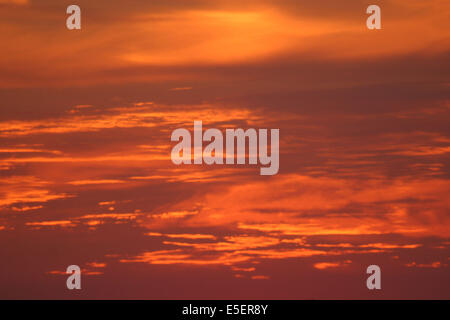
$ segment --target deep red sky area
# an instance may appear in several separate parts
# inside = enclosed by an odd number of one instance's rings
[[[378,1],[228,0],[76,1],[81,8],[82,30],[66,29],[66,8],[73,2],[50,0],[0,0],[0,298],[65,299],[85,298],[208,299],[450,299],[450,203],[449,162],[450,142],[450,2],[446,0],[390,0]],[[170,159],[172,131],[178,128],[192,129],[194,120],[203,120],[203,128],[280,128],[280,170],[276,176],[261,176],[257,165],[174,165]],[[67,290],[65,268],[74,264],[82,267],[82,290]],[[366,289],[366,268],[371,264],[380,265],[382,290]],[[380,5],[382,30],[368,30],[366,9],[371,3]]]

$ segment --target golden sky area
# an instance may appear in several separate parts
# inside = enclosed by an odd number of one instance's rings
[[[450,143],[450,1],[388,0],[378,1],[226,0],[76,1],[81,8],[82,29],[69,31],[66,27],[68,1],[44,0],[0,0],[0,298],[276,299],[450,299],[450,202],[449,163]],[[204,128],[280,128],[280,170],[276,176],[260,176],[258,166],[175,166],[170,159],[172,131],[179,128],[193,129],[193,120],[202,120]],[[65,287],[67,266],[74,264],[82,268],[83,290],[75,295]],[[366,268],[373,263],[382,269],[382,291],[374,293],[365,288]],[[372,3],[381,6],[382,30],[366,29],[366,7]]]

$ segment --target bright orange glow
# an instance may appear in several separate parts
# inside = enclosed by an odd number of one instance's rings
[[[61,291],[67,265],[77,264],[88,277],[80,297],[85,299],[246,298],[277,299],[374,299],[373,291],[363,291],[367,265],[379,264],[390,283],[375,297],[382,299],[449,299],[448,273],[450,250],[449,180],[450,122],[449,0],[388,0],[382,2],[381,31],[366,28],[366,5],[360,1],[285,1],[265,0],[189,1],[135,0],[131,6],[115,1],[82,1],[82,30],[65,29],[66,5],[60,1],[0,0],[0,198],[0,238],[1,274],[8,275],[0,286],[0,298],[69,298]],[[185,127],[194,138],[193,121],[202,121],[203,129],[280,129],[280,170],[275,176],[262,176],[255,165],[174,164],[171,160],[173,130]]]

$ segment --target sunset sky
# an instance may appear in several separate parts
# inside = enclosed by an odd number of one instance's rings
[[[450,0],[316,0],[136,0],[120,1],[0,0],[0,299],[413,299],[450,299]],[[178,128],[193,129],[194,120],[202,120],[204,128],[280,128],[280,166],[278,175],[261,176],[257,165],[174,165],[171,160],[171,132]],[[67,290],[65,270],[70,264],[82,267],[82,290]],[[82,30],[66,29],[66,8],[73,3],[81,7]],[[381,6],[382,30],[368,30],[366,8],[373,3]],[[373,263],[381,268],[382,290],[368,290],[366,268]]]

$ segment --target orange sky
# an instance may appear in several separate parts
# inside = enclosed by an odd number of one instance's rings
[[[310,299],[351,298],[450,298],[449,280],[450,224],[449,208],[450,96],[450,54],[449,0],[392,0],[376,1],[236,0],[94,1],[77,1],[82,10],[82,30],[69,32],[65,25],[67,1],[0,0],[0,260],[0,298],[144,298],[165,299],[228,298]],[[171,132],[178,127],[192,129],[194,120],[203,120],[203,128],[280,128],[280,170],[276,176],[260,176],[258,166],[175,166],[170,160]],[[72,263],[83,268],[83,290],[76,294],[65,289],[65,270]],[[382,267],[382,292],[373,293],[365,287],[365,269],[373,263]],[[367,30],[365,9],[376,2],[382,9],[382,30]]]

